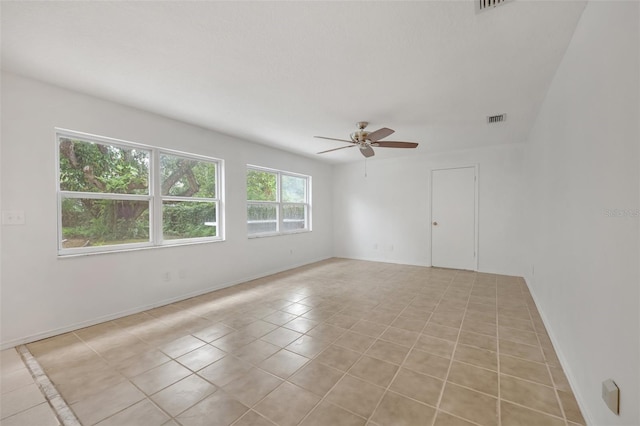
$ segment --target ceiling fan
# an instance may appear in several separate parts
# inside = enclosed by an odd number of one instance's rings
[[[395,148],[416,148],[419,143],[411,142],[389,141],[379,141],[395,132],[388,128],[382,128],[372,132],[369,132],[365,130],[369,122],[357,122],[358,130],[350,135],[350,140],[333,138],[318,136],[313,136],[316,138],[345,142],[352,145],[326,150],[316,154],[323,154],[329,152],[358,146],[361,152],[364,157],[370,157],[376,155],[372,147]]]

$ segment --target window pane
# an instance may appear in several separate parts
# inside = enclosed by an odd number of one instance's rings
[[[145,242],[149,242],[149,201],[143,201],[64,198],[62,202],[62,247],[67,248],[110,245]]]
[[[277,232],[277,208],[275,205],[263,204],[248,204],[247,210],[248,222],[248,231],[249,235],[256,234]]]
[[[150,151],[128,148],[124,148],[74,139],[60,137],[59,142],[60,190],[72,191],[135,194],[148,194]]]
[[[277,201],[277,195],[276,174],[268,172],[253,170],[247,170],[247,200],[254,201]]]
[[[292,176],[282,175],[282,202],[302,203],[306,203],[306,178]]]
[[[302,229],[306,229],[305,205],[284,205],[282,209],[283,209],[283,231],[289,231]]]
[[[190,238],[213,237],[217,235],[216,209],[216,203],[212,202],[180,201],[163,201],[163,238],[166,240]]]
[[[183,157],[165,154],[160,155],[162,185],[161,190],[162,195],[204,198],[216,198],[216,163],[208,161],[196,160]]]

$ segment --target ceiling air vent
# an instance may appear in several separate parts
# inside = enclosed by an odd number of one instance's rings
[[[502,122],[506,121],[506,117],[507,117],[506,113],[503,114],[490,116],[487,116],[487,123],[489,124],[493,124]]]
[[[502,5],[512,0],[477,0],[475,1],[476,7],[476,12],[478,12],[497,7]]]

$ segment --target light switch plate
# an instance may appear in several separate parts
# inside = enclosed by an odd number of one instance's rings
[[[609,409],[616,414],[619,414],[619,389],[615,383],[612,379],[608,379],[602,383],[602,397]]]
[[[24,211],[20,210],[9,210],[5,211],[2,211],[2,225],[25,225],[25,216]]]

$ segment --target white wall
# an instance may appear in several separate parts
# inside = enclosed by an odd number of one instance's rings
[[[640,207],[639,198],[640,182],[638,163],[639,127],[639,6],[637,2],[590,2],[585,10],[545,100],[527,146],[526,161],[527,190],[530,194],[527,223],[529,268],[526,278],[545,321],[587,420],[594,425],[640,425],[640,407],[639,246],[639,216],[609,217],[606,210],[630,209],[634,215]],[[621,389],[620,416],[611,413],[601,399],[601,381],[613,378]]]
[[[2,347],[8,346],[172,300],[332,256],[332,205],[331,166],[317,161],[227,136],[148,113],[9,74],[2,74],[2,208],[6,210],[25,210],[25,226],[2,226],[1,331]],[[226,241],[215,243],[58,259],[57,252],[54,127],[59,127],[225,159],[226,213]],[[312,175],[313,182],[313,232],[308,233],[248,240],[246,235],[245,176],[247,163]],[[172,281],[164,282],[161,275],[166,271],[172,272]],[[179,279],[179,269],[187,270],[187,278]]]
[[[367,162],[367,177],[364,176],[364,158],[357,162],[335,166],[334,177],[334,248],[336,256],[396,263],[431,266],[430,240],[430,169],[479,164],[479,271],[522,276],[521,225],[523,199],[522,182],[523,144],[513,144],[486,148],[379,160],[374,157]]]

